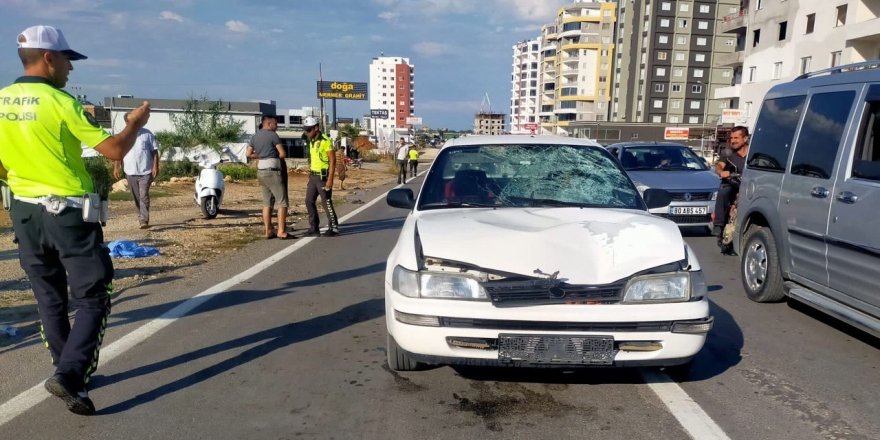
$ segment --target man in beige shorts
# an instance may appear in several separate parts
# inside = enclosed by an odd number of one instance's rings
[[[284,161],[286,157],[286,152],[277,133],[277,121],[273,116],[263,115],[260,128],[249,141],[246,153],[248,158],[257,160],[258,178],[262,188],[262,197],[263,203],[262,216],[265,239],[277,238],[286,239],[292,237],[287,233],[286,224],[288,201],[288,194],[285,175],[286,169]],[[273,200],[277,202],[278,208],[277,232],[273,231],[271,220],[273,207]]]

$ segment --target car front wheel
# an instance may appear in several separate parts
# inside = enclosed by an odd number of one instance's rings
[[[387,360],[389,368],[395,371],[413,371],[421,369],[424,365],[410,358],[406,352],[400,348],[394,339],[390,334],[387,334],[386,345],[386,350]]]
[[[744,245],[742,249],[741,268],[742,283],[748,297],[752,300],[758,302],[770,302],[779,301],[785,297],[778,253],[773,235],[770,229],[764,227],[756,226],[749,229],[745,236]]]

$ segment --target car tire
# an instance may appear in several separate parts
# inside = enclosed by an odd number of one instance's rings
[[[742,283],[748,297],[752,300],[758,302],[774,302],[782,300],[785,295],[779,257],[774,237],[770,229],[759,226],[751,227],[746,233],[741,253],[741,271]]]
[[[389,368],[395,371],[414,371],[423,368],[424,365],[410,358],[406,352],[400,348],[394,339],[390,334],[387,334],[386,343],[386,349],[387,361]]]
[[[216,217],[219,212],[219,202],[216,196],[207,196],[203,198],[202,197],[200,205],[203,216],[206,219],[212,219]]]

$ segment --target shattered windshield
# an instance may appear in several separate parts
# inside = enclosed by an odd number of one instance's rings
[[[669,170],[686,170],[699,171],[708,170],[705,162],[690,149],[683,146],[640,146],[625,148],[621,154],[621,163],[626,171],[657,170],[662,171]]]
[[[444,149],[435,161],[425,182],[419,200],[419,209],[433,209],[455,207],[587,207],[644,209],[640,196],[630,181],[611,156],[599,147],[558,145],[487,145],[452,147]]]

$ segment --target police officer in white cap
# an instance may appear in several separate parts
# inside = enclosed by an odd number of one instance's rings
[[[14,194],[10,214],[19,247],[20,264],[31,282],[41,322],[41,334],[51,355],[55,373],[44,383],[47,390],[64,401],[71,412],[83,415],[94,414],[95,407],[88,395],[87,384],[98,363],[98,356],[110,309],[113,268],[96,211],[88,208],[101,203],[81,157],[81,143],[91,147],[111,160],[121,160],[133,146],[139,130],[147,123],[150,111],[148,102],[131,112],[125,128],[115,136],[106,133],[76,99],[62,90],[73,67],[71,61],[86,59],[84,55],[71,49],[60,30],[49,26],[32,26],[17,36],[18,52],[25,74],[0,92],[0,177],[5,179]],[[72,326],[68,318],[69,308],[77,309]]]

